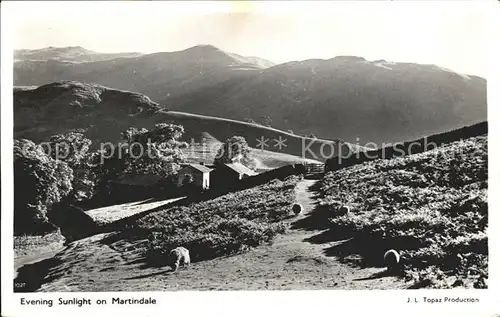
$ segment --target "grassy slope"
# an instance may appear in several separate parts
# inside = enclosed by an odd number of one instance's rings
[[[155,261],[156,257],[177,246],[184,246],[189,249],[193,261],[202,260],[241,251],[271,241],[277,234],[285,232],[286,228],[282,221],[292,215],[291,206],[294,202],[295,188],[298,181],[298,177],[290,177],[284,182],[277,180],[252,188],[224,195],[215,199],[196,203],[186,206],[178,206],[154,212],[138,220],[132,227],[141,231],[150,234],[150,240],[147,246],[147,253],[151,261]]]
[[[370,277],[381,272],[379,268],[356,268],[340,263],[336,258],[326,256],[323,249],[331,243],[313,244],[309,242],[310,237],[320,234],[320,230],[309,231],[295,228],[294,224],[310,215],[315,205],[315,194],[310,187],[315,180],[302,180],[295,187],[293,200],[304,206],[304,214],[281,221],[287,228],[286,234],[278,235],[271,244],[265,243],[248,251],[198,262],[174,273],[167,267],[157,267],[144,262],[144,246],[151,242],[140,236],[132,236],[125,231],[100,234],[70,243],[67,248],[51,259],[21,268],[17,282],[27,282],[30,288],[23,290],[52,291],[158,291],[201,290],[264,290],[385,289],[402,289],[408,284],[392,275],[375,280]],[[280,188],[291,184],[277,182],[255,188],[253,192],[244,192],[229,195],[220,199],[194,205],[207,217],[213,216],[212,212],[219,208],[215,203],[223,203],[225,212],[239,214],[241,234],[236,229],[228,235],[228,230],[216,230],[214,235],[201,232],[205,237],[205,241],[216,241],[225,242],[237,239],[241,241],[262,237],[260,227],[271,225],[266,219],[276,201],[274,196],[264,195],[262,204],[249,200],[266,193],[273,186]],[[178,227],[172,238],[177,239],[183,234],[183,220],[174,208],[163,208],[162,212],[140,224],[146,229],[165,230],[173,219]],[[232,199],[242,199],[248,209],[244,215]],[[289,190],[277,190],[286,195],[278,200],[293,199]],[[217,248],[224,253],[232,249],[221,249],[228,243],[220,243]],[[276,209],[286,212],[284,200]],[[249,215],[258,217],[248,221],[240,221]],[[204,221],[200,221],[200,228],[206,228]],[[257,223],[252,228],[249,223]],[[198,216],[190,214],[191,219]],[[153,218],[160,219],[158,224]],[[197,220],[204,220],[202,215]],[[188,230],[187,234],[191,235],[192,231]]]
[[[275,129],[245,122],[178,112],[165,111],[145,96],[140,94],[112,89],[98,85],[73,82],[63,82],[42,86],[37,89],[15,89],[14,100],[15,138],[26,138],[39,142],[47,139],[52,135],[78,129],[84,129],[97,148],[101,142],[118,142],[121,138],[121,132],[130,127],[151,128],[155,123],[170,122],[183,125],[186,131],[185,138],[189,143],[194,142],[193,150],[188,153],[192,161],[200,160],[211,161],[217,150],[219,142],[236,135],[244,136],[251,147],[255,148],[260,137],[268,140],[264,151],[255,151],[257,160],[264,162],[267,167],[275,167],[287,164],[293,159],[289,155],[302,157],[302,153],[308,158],[323,160],[321,153],[321,145],[326,155],[331,155],[331,146],[324,144],[332,144],[332,141],[307,139]],[[273,139],[286,139],[286,147],[279,149]],[[201,153],[203,139],[207,139],[207,153]],[[340,147],[347,151],[348,145]],[[339,144],[335,143],[335,149],[339,149]],[[305,151],[311,143],[310,151]],[[268,151],[275,153],[271,155]]]
[[[14,248],[15,258],[25,256],[39,252],[45,249],[49,250],[55,248],[61,247],[65,240],[63,236],[59,232],[55,232],[42,236],[30,236],[26,235],[14,237]]]
[[[188,141],[192,139],[197,143],[201,143],[204,138],[208,140],[207,147],[212,155],[216,154],[217,147],[213,145],[214,139],[217,141],[224,140],[235,135],[244,136],[251,148],[255,149],[253,152],[258,160],[267,161],[274,156],[278,160],[282,160],[288,162],[292,160],[290,155],[302,158],[324,161],[332,154],[331,150],[333,147],[335,155],[339,153],[338,150],[345,151],[356,151],[361,148],[355,145],[328,140],[306,138],[276,129],[259,125],[233,120],[172,111],[160,113],[162,120],[183,125],[186,131],[185,137]],[[262,151],[257,140],[262,138],[267,141],[266,145]],[[285,147],[279,148],[275,140],[281,139],[285,140]],[[277,165],[271,163],[272,168]],[[285,154],[282,158],[279,154]],[[209,132],[209,137],[205,132]]]
[[[72,243],[63,252],[44,262],[20,268],[16,282],[26,286],[18,291],[35,291],[45,283],[44,287],[60,291],[70,290],[74,284],[80,290],[88,288],[93,279],[106,269],[117,270],[116,263],[121,263],[125,267],[129,267],[132,262],[122,263],[127,257],[140,255],[141,269],[167,265],[165,253],[177,246],[184,246],[189,248],[192,262],[197,262],[236,253],[241,253],[259,245],[272,242],[277,235],[286,231],[285,219],[289,217],[295,197],[295,188],[299,178],[292,177],[283,182],[275,181],[249,189],[221,196],[212,200],[158,210],[138,219],[134,224],[115,234],[108,235],[103,240],[103,235],[97,235]],[[104,285],[95,286],[101,290],[113,288],[120,284],[129,285],[134,281],[127,281],[122,277],[117,280],[113,279]],[[89,270],[89,266],[99,268]]]
[[[331,236],[355,237],[343,249],[329,250],[347,259],[355,253],[363,256],[364,265],[382,264],[382,254],[391,248],[401,251],[405,274],[423,285],[436,287],[465,286],[484,287],[482,276],[487,278],[488,249],[487,244],[488,209],[487,198],[487,136],[480,136],[452,143],[431,151],[392,160],[379,160],[331,172],[325,176],[321,183],[321,203],[330,222]],[[346,204],[352,207],[351,213],[344,215],[337,214],[338,207]]]

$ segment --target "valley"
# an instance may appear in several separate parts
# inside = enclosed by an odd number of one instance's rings
[[[152,53],[100,53],[76,47],[16,51],[14,67],[14,121],[16,188],[16,229],[38,231],[16,235],[14,267],[16,292],[211,290],[344,289],[474,288],[488,288],[487,147],[486,80],[476,76],[461,74],[433,65],[368,60],[352,55],[275,64],[259,57],[246,57],[203,44],[179,51]],[[408,148],[427,137],[441,142],[433,149],[384,157],[385,145],[401,141]],[[173,273],[167,253],[178,245],[189,249],[192,264]],[[62,159],[44,151],[43,144],[59,145],[66,142],[83,148]],[[153,158],[134,157],[131,144],[145,145],[145,139],[161,156]],[[236,136],[243,146],[217,162],[218,152]],[[395,248],[399,257],[397,274],[390,270],[383,253]],[[125,158],[104,151],[125,145]],[[143,177],[144,183],[126,182],[129,175]],[[312,175],[307,172],[312,163],[321,168]],[[360,157],[334,165],[336,158]],[[296,203],[303,207],[301,214],[291,212]],[[190,177],[178,178],[185,169],[191,169]]]

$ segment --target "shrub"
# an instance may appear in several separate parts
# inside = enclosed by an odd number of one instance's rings
[[[358,247],[355,251],[364,257],[365,264],[382,265],[380,261],[385,251],[392,248],[401,251],[401,263],[407,276],[416,280],[425,280],[436,287],[452,286],[444,282],[447,276],[465,280],[474,280],[483,275],[487,277],[487,263],[488,253],[486,232],[488,223],[487,182],[487,137],[476,137],[455,142],[424,153],[388,160],[377,160],[327,173],[321,181],[321,207],[334,210],[346,203],[353,207],[348,216],[341,213],[328,213],[330,226],[333,231],[351,232]]]
[[[150,231],[145,252],[146,257],[150,263],[161,265],[166,263],[166,252],[178,246],[183,246],[190,250],[191,260],[198,261],[235,253],[241,252],[265,243],[271,243],[277,235],[286,232],[286,226],[283,222],[289,215],[290,207],[295,195],[295,188],[298,178],[290,178],[286,181],[275,181],[249,189],[224,195],[209,201],[194,203],[188,206],[178,206],[152,213],[138,220],[134,227],[143,230]]]

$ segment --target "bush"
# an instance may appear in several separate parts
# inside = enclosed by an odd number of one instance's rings
[[[182,246],[190,250],[190,254],[193,261],[198,261],[241,252],[265,243],[271,243],[276,235],[286,232],[286,226],[283,221],[288,217],[290,208],[295,195],[295,188],[298,178],[290,178],[286,181],[274,181],[267,184],[225,195],[212,200],[195,203],[188,206],[178,206],[152,213],[138,220],[134,226],[137,229],[149,231],[148,242],[144,253],[150,263],[161,265],[166,263],[166,254],[175,247]]]
[[[42,234],[54,231],[55,227],[50,223],[47,214],[53,204],[57,203],[67,196],[72,191],[73,171],[67,163],[55,160],[46,154],[41,146],[36,144],[31,141],[23,139],[14,141],[14,223],[14,235],[31,234]]]
[[[354,166],[326,174],[321,183],[321,197],[320,206],[333,211],[343,204],[347,204],[353,207],[348,215],[329,213],[329,221],[332,231],[350,231],[358,248],[356,252],[364,256],[365,264],[379,265],[384,251],[393,248],[401,252],[401,262],[408,277],[418,280],[428,280],[440,287],[451,286],[441,281],[438,276],[473,280],[482,275],[487,276],[487,263],[488,253],[486,232],[488,223],[487,182],[487,137],[476,137],[467,140],[455,142],[428,152],[390,160],[379,160]]]

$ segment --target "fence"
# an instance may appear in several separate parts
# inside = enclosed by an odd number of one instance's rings
[[[305,174],[320,174],[325,172],[325,165],[321,163],[307,163],[303,166],[305,166]]]

